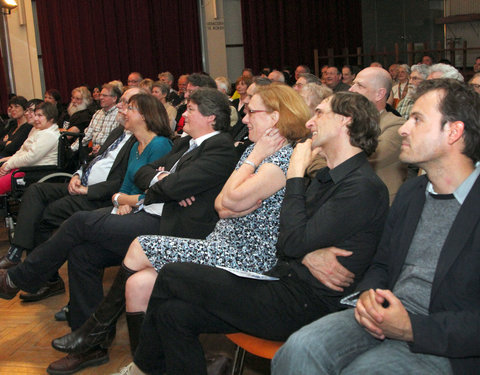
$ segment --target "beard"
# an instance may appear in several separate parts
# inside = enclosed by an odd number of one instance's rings
[[[79,105],[76,105],[72,102],[71,101],[67,109],[67,113],[71,116],[77,112],[84,110],[88,107],[87,106],[85,102],[81,102],[83,103]]]

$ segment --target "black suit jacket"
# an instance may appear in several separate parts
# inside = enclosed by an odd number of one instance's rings
[[[124,178],[128,164],[128,161],[131,149],[136,140],[134,136],[132,135],[119,152],[116,157],[107,177],[106,181],[88,186],[87,200],[110,200],[113,194],[117,192],[120,188]],[[98,154],[102,153],[122,134],[124,130],[123,126],[119,126],[113,130],[99,150]]]
[[[190,136],[180,138],[169,153],[160,159],[139,169],[135,177],[135,184],[142,189],[147,190],[145,201],[146,205],[153,203],[165,203],[163,210],[160,230],[159,234],[167,234],[173,236],[196,238],[205,238],[213,229],[218,218],[217,213],[214,208],[214,201],[233,170],[238,159],[230,135],[226,133],[220,133],[206,140],[197,148],[185,155],[189,146]],[[157,168],[162,165],[168,172],[179,159],[175,172],[159,181],[149,188],[150,182],[157,173]],[[186,207],[181,207],[177,202],[195,195],[195,201],[193,205]]]
[[[459,211],[446,239],[439,258],[433,282],[428,316],[410,314],[415,341],[409,345],[412,352],[431,354],[448,357],[456,374],[478,374],[480,367],[480,177],[475,183]],[[358,290],[366,290],[372,288],[379,288],[392,290],[400,274],[425,203],[425,191],[428,180],[424,175],[406,182],[399,190],[390,212],[378,251],[370,268],[359,285]]]

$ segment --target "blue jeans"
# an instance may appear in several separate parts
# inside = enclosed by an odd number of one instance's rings
[[[433,374],[451,375],[452,371],[448,358],[431,355],[412,353],[406,342],[387,339],[382,341],[376,339],[364,330],[355,320],[353,309],[343,311],[328,315],[304,327],[292,335],[276,354],[272,362],[272,375],[279,375],[293,374],[297,375],[326,374]]]

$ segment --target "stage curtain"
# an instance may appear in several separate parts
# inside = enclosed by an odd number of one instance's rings
[[[353,53],[356,47],[362,46],[361,0],[241,0],[245,63],[245,67],[252,67],[256,73],[264,67],[279,68],[290,66],[294,68],[300,64],[307,64],[313,69],[313,49],[318,48],[320,55],[327,54],[327,48],[334,48],[335,53],[341,53],[343,47],[349,47]]]
[[[6,72],[4,64],[4,62],[1,51],[0,52],[0,114],[5,114],[7,113],[8,101],[8,94],[10,93],[10,89],[7,85]]]
[[[146,78],[156,79],[159,72],[169,70],[177,79],[180,74],[201,71],[202,65],[197,0],[101,0],[36,0],[43,66],[46,88],[57,88],[61,93],[67,103],[71,89],[82,84],[95,85],[118,79],[126,84],[128,74],[132,71],[139,71]]]

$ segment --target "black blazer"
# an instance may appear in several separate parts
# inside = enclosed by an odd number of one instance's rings
[[[169,153],[160,159],[139,169],[135,176],[135,184],[142,189],[147,190],[145,201],[146,205],[153,203],[165,203],[163,210],[160,230],[159,234],[193,238],[205,238],[213,229],[219,218],[214,208],[214,201],[233,170],[238,159],[230,135],[226,133],[220,133],[204,141],[199,147],[184,155],[189,146],[190,136],[180,138]],[[154,184],[150,189],[149,186],[152,179],[157,173],[157,168],[162,165],[168,172],[179,159],[175,172]],[[177,202],[195,195],[194,205],[183,208]]]
[[[433,282],[428,316],[410,314],[414,337],[414,342],[410,344],[411,352],[449,357],[455,374],[477,374],[480,368],[480,185],[480,178],[478,178],[461,207],[444,243],[437,266]],[[425,202],[425,190],[428,181],[425,175],[405,182],[398,192],[390,211],[380,245],[371,267],[359,285],[357,290],[366,290],[372,288],[392,289],[400,274]]]
[[[132,135],[119,152],[113,164],[107,177],[106,181],[91,185],[88,187],[87,200],[110,200],[113,194],[117,192],[120,188],[124,178],[127,169],[130,152],[133,145],[136,141],[136,138]],[[122,134],[124,130],[123,126],[119,126],[113,130],[99,150],[98,154],[102,153]]]

